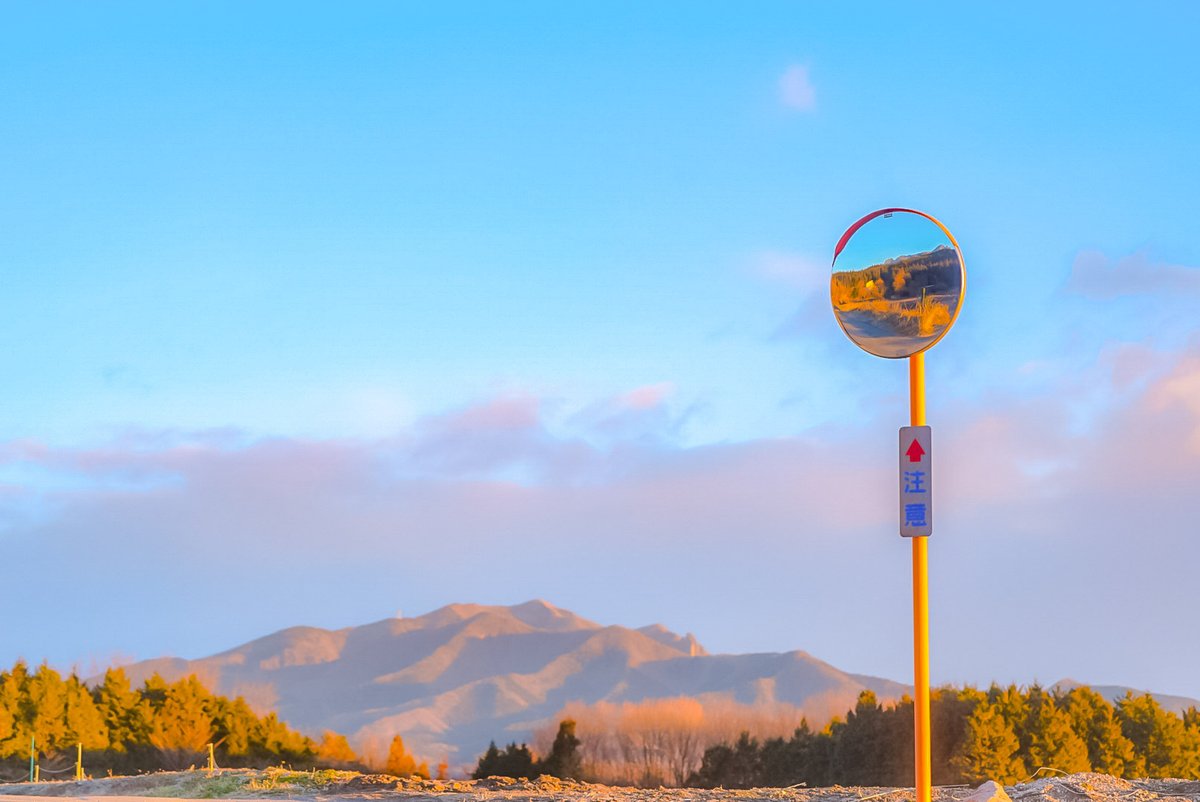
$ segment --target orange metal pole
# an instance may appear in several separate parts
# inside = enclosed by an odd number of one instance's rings
[[[924,537],[912,537],[914,651],[914,725],[916,802],[931,802],[932,793],[930,732],[928,561],[928,539]],[[910,379],[910,426],[926,426],[924,352],[909,357]]]
[[[926,426],[925,381],[924,352],[920,352],[909,357],[910,379],[910,426]]]

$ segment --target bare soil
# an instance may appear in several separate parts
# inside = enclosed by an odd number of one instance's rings
[[[812,788],[797,787],[742,790],[673,788],[639,789],[563,781],[546,776],[534,781],[503,779],[436,781],[334,771],[296,772],[283,769],[231,770],[170,772],[63,782],[0,784],[0,802],[31,802],[30,798],[72,797],[79,798],[105,797],[104,802],[143,801],[150,799],[271,799],[310,802],[368,801],[395,802],[564,802],[583,799],[589,802],[705,802],[730,799],[751,802],[896,802],[913,799],[913,789],[848,787]],[[1087,773],[1032,780],[1004,788],[1014,802],[1049,800],[1056,802],[1200,802],[1200,781],[1169,779],[1126,780],[1101,774]],[[968,799],[976,789],[967,786],[936,787],[934,802]]]

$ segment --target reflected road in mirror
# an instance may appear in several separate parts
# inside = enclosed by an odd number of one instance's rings
[[[882,357],[903,358],[929,348],[945,334],[957,316],[962,297],[964,270],[960,253],[944,230],[935,222],[915,212],[897,211],[869,219],[849,237],[835,259],[831,283],[831,301],[840,326],[854,342],[868,352]]]

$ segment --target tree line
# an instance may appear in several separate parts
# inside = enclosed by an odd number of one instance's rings
[[[1127,694],[1114,705],[1087,686],[1054,692],[1035,684],[1027,688],[991,686],[986,692],[971,687],[938,689],[931,695],[932,765],[934,784],[975,783],[989,778],[1008,784],[1025,780],[1044,768],[1070,773],[1094,771],[1121,777],[1200,778],[1200,714],[1194,706],[1180,716],[1162,708],[1152,696]],[[813,731],[805,720],[788,738],[757,739],[744,732],[735,742],[709,746],[689,784],[704,787],[744,788],[757,786],[824,785],[910,786],[913,782],[913,703],[907,696],[885,708],[871,691],[864,691],[844,719],[836,718],[820,731]]]
[[[617,784],[743,788],[797,785],[911,786],[913,782],[913,701],[907,697],[884,706],[871,691],[863,691],[852,709],[815,731],[804,718],[782,730],[764,711],[742,710],[740,718],[756,729],[714,741],[712,733],[738,719],[733,709],[710,717],[697,700],[683,698],[623,704],[573,707],[581,736],[576,738],[576,720],[563,720],[545,761],[529,745],[512,743],[501,750],[493,743],[479,761],[473,776],[536,777],[541,774]],[[1200,713],[1193,707],[1179,715],[1162,708],[1152,696],[1128,694],[1114,704],[1086,686],[1054,691],[1035,684],[1026,688],[994,685],[985,691],[971,687],[935,689],[931,695],[932,767],[935,784],[976,783],[990,778],[1008,784],[1025,780],[1045,768],[1068,773],[1096,771],[1120,777],[1168,777],[1200,779]],[[563,772],[553,753],[564,750],[564,732],[571,736],[569,771]],[[581,718],[590,711],[607,720],[597,723]],[[762,732],[791,732],[763,737]]]
[[[7,781],[27,776],[31,751],[46,771],[52,773],[74,763],[77,746],[82,746],[86,770],[93,774],[107,772],[119,773],[180,768],[201,764],[207,757],[207,745],[212,742],[218,765],[233,767],[284,763],[305,768],[361,768],[361,762],[344,735],[326,731],[318,742],[289,728],[274,712],[258,716],[241,697],[231,699],[210,693],[194,675],[169,683],[156,673],[136,689],[120,667],[107,670],[101,682],[89,688],[74,672],[65,677],[44,663],[32,671],[20,660],[9,670],[0,672],[0,766]]]
[[[503,750],[498,749],[494,741],[480,758],[472,777],[478,779],[496,776],[531,779],[544,775],[577,780],[585,776],[579,749],[581,742],[575,733],[576,722],[568,718],[560,722],[551,748],[544,758],[539,759],[526,744],[509,743]]]
[[[802,710],[784,703],[740,703],[726,699],[701,701],[690,696],[627,702],[569,703],[554,718],[554,723],[535,731],[530,746],[536,753],[545,754],[551,750],[558,721],[569,718],[577,722],[576,734],[581,741],[580,756],[589,779],[609,784],[649,787],[683,785],[700,764],[705,748],[724,741],[734,741],[742,730],[761,738],[791,734],[802,715]],[[827,720],[853,703],[854,696],[822,699],[806,709],[809,714]]]

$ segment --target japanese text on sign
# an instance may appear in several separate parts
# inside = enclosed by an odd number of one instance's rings
[[[900,534],[905,537],[926,537],[932,534],[931,428],[927,426],[910,426],[900,428],[899,443],[899,494]]]

